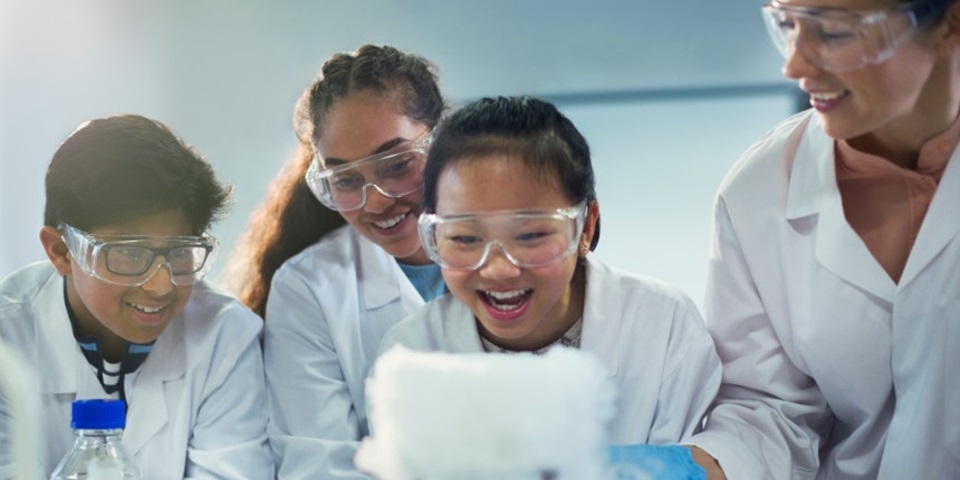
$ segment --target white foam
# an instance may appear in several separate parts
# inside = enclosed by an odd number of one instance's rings
[[[599,361],[591,355],[574,349],[554,348],[541,357],[528,354],[455,354],[414,352],[398,346],[383,354],[377,361],[367,385],[368,410],[372,434],[362,442],[356,458],[357,466],[383,480],[470,479],[598,479],[602,477],[606,458],[607,424],[613,416],[615,388]],[[543,477],[542,472],[554,472],[554,476]]]

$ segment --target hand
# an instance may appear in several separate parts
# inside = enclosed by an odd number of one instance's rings
[[[654,480],[707,480],[706,472],[693,459],[692,450],[688,447],[676,445],[665,445],[661,446],[640,444],[632,445],[615,445],[608,447],[610,458],[610,467],[619,474],[617,478],[626,478],[632,471],[638,478],[647,478]]]
[[[692,446],[694,447],[689,447],[692,451],[692,455],[693,459],[699,466],[705,470],[707,480],[727,480],[724,473],[716,459],[698,447]]]

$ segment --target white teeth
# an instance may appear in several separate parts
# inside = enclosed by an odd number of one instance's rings
[[[483,291],[491,306],[500,311],[510,311],[518,309],[523,303],[500,303],[502,302],[511,301],[515,302],[532,290],[529,289],[521,289],[503,292],[489,291]]]
[[[811,92],[810,95],[813,99],[821,101],[827,101],[834,100],[844,95],[845,91],[837,91],[835,92]]]
[[[373,224],[379,228],[384,229],[391,228],[399,223],[406,217],[406,213],[405,213],[384,221],[378,222],[373,222]]]
[[[132,307],[145,313],[151,314],[159,312],[166,307],[159,307],[155,308],[147,307],[142,305],[131,303],[127,303]]]
[[[494,298],[498,300],[506,300],[515,298],[524,294],[529,290],[523,289],[518,290],[513,290],[504,292],[490,291],[484,291],[487,295]]]

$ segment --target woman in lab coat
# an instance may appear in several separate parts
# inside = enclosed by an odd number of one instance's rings
[[[319,76],[305,91],[295,111],[295,127],[302,153],[287,166],[271,189],[270,197],[252,221],[235,280],[242,286],[241,299],[265,316],[264,347],[270,417],[270,438],[281,478],[368,478],[354,469],[353,456],[360,439],[368,433],[363,384],[385,330],[445,290],[438,267],[427,258],[420,245],[416,227],[420,208],[420,176],[432,131],[445,107],[432,66],[425,59],[387,47],[367,45],[350,54],[336,54],[325,63]]]
[[[204,233],[224,207],[229,191],[218,183],[209,165],[158,122],[133,114],[92,120],[75,131],[58,149],[47,171],[45,220],[39,237],[50,261],[27,266],[0,281],[0,340],[17,350],[33,369],[29,374],[37,390],[41,473],[46,479],[72,446],[71,405],[74,399],[117,398],[127,403],[126,427],[121,441],[147,479],[214,478],[273,479],[274,469],[266,434],[266,400],[259,337],[263,323],[242,304],[201,281],[213,261],[216,242]],[[6,407],[0,400],[0,478],[11,478]]]
[[[714,234],[705,315],[724,365],[723,385],[704,432],[694,439],[698,457],[714,478],[820,479],[960,479],[960,362],[960,154],[956,148],[960,134],[960,1],[924,0],[909,3],[890,0],[787,0],[762,7],[772,37],[788,59],[782,71],[808,93],[813,109],[787,119],[749,148],[722,182],[715,206]]]
[[[415,350],[461,353],[482,352],[540,352],[559,344],[596,354],[618,390],[615,417],[611,427],[611,443],[675,443],[698,431],[702,419],[720,384],[720,362],[694,303],[675,287],[611,267],[589,253],[599,241],[599,208],[594,187],[594,176],[587,143],[569,120],[548,103],[528,96],[480,100],[451,115],[438,133],[424,172],[424,213],[420,220],[421,241],[430,257],[438,262],[451,293],[435,300],[387,332],[381,352],[399,344]]]

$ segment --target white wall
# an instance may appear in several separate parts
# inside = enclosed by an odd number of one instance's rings
[[[485,95],[530,93],[555,98],[584,133],[594,150],[604,221],[600,255],[618,265],[675,281],[699,301],[702,293],[711,197],[723,172],[752,139],[790,113],[792,102],[786,93],[725,98],[651,101],[636,92],[779,84],[779,59],[763,31],[757,2],[619,0],[615,1],[452,0],[366,1],[141,0],[133,3],[119,0],[0,0],[0,226],[0,277],[42,255],[36,235],[42,221],[44,169],[57,146],[79,123],[91,117],[132,111],[163,120],[211,161],[223,180],[236,186],[235,211],[213,230],[224,246],[219,268],[276,170],[294,147],[289,118],[294,100],[326,57],[367,42],[386,43],[423,54],[439,66],[443,89],[456,104]]]

